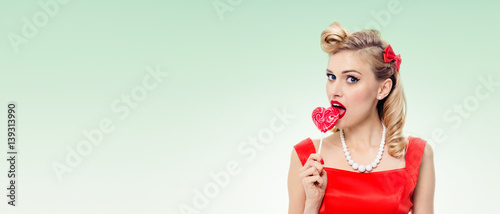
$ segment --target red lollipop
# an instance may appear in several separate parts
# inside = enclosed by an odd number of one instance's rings
[[[323,134],[334,127],[340,117],[340,114],[337,108],[331,107],[326,108],[320,107],[318,107],[313,110],[312,117],[313,121],[317,127],[322,133],[321,139],[320,141],[320,145],[317,153],[320,153],[322,145]]]
[[[333,128],[336,124],[340,116],[340,114],[337,108],[331,107],[326,108],[320,107],[316,107],[312,113],[312,117],[313,121],[319,130],[324,133]]]

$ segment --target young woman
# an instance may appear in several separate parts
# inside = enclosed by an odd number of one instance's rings
[[[339,110],[340,118],[335,127],[331,130],[332,134],[323,139],[321,151],[317,151],[321,140],[307,138],[296,144],[292,152],[288,179],[289,213],[368,213],[399,214],[412,212],[414,214],[433,214],[433,206],[435,183],[435,177],[432,148],[425,140],[415,137],[405,137],[402,133],[406,114],[406,101],[400,77],[401,56],[395,54],[390,45],[380,37],[378,30],[365,30],[351,33],[343,28],[338,22],[333,22],[321,35],[321,48],[330,55],[326,71],[327,81],[326,87],[327,97],[332,106]]]

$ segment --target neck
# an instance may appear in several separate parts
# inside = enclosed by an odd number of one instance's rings
[[[370,147],[379,146],[382,136],[383,128],[380,120],[377,113],[373,114],[369,114],[371,115],[361,122],[349,128],[343,129],[345,140],[348,147],[353,148],[362,149],[362,150],[370,148]]]

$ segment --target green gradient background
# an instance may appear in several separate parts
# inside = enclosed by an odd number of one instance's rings
[[[286,181],[292,146],[307,137],[318,138],[320,134],[309,119],[313,107],[328,105],[325,92],[327,55],[319,48],[319,35],[332,21],[338,21],[347,29],[363,29],[370,21],[377,21],[373,14],[387,9],[387,1],[295,1],[243,1],[224,14],[224,20],[219,17],[211,1],[145,1],[130,3],[119,1],[73,1],[61,6],[59,12],[15,53],[7,36],[10,32],[21,34],[23,16],[31,20],[35,13],[42,10],[37,1],[2,1],[0,8],[0,54],[2,119],[6,121],[7,103],[14,100],[18,105],[19,144],[17,208],[9,207],[5,198],[0,206],[1,213],[178,213],[180,204],[192,206],[195,190],[201,190],[214,181],[208,174],[223,170],[230,161],[237,161],[241,170],[199,213],[286,213],[288,204]],[[389,23],[380,27],[383,36],[402,57],[401,73],[409,107],[405,131],[429,140],[435,151],[436,178],[435,213],[494,213],[500,187],[496,181],[500,147],[497,134],[499,125],[500,86],[495,86],[488,99],[480,100],[477,108],[456,127],[443,119],[444,113],[463,103],[480,84],[479,77],[491,76],[495,82],[500,82],[500,73],[498,68],[499,4],[488,1],[469,3],[453,1],[415,1],[399,0],[402,13],[392,14]],[[72,172],[64,175],[62,183],[58,181],[51,165],[54,161],[64,163],[67,147],[74,148],[84,137],[81,131],[95,129],[102,118],[110,118],[116,127]],[[170,75],[121,121],[110,108],[111,103],[141,84],[147,67],[157,65]],[[252,159],[238,152],[238,148],[267,127],[275,116],[274,109],[285,110],[294,116],[283,131],[275,133],[272,142],[263,146]],[[449,138],[439,143],[432,141],[432,131],[441,128]],[[7,185],[7,163],[4,159],[0,164],[0,179],[2,187]],[[5,130],[0,136],[6,140]]]

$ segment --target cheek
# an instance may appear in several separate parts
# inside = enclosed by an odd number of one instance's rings
[[[372,102],[373,95],[374,97],[372,90],[366,87],[362,87],[354,89],[350,92],[349,96],[351,103],[355,104],[359,104],[370,103]]]

